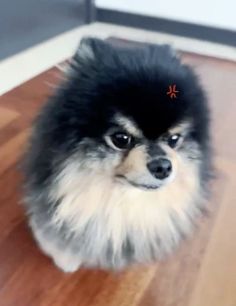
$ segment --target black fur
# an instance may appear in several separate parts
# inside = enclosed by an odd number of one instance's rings
[[[191,137],[198,142],[202,150],[207,153],[209,141],[208,129],[209,115],[205,96],[196,76],[190,67],[183,65],[168,46],[151,45],[136,49],[126,48],[117,49],[106,42],[95,39],[86,39],[82,44],[86,44],[91,50],[93,58],[80,56],[80,48],[75,56],[71,74],[68,80],[49,102],[43,110],[37,121],[36,133],[32,139],[31,153],[28,157],[26,171],[31,177],[33,172],[36,185],[46,183],[52,173],[52,161],[59,162],[67,154],[73,150],[83,137],[91,137],[99,142],[103,141],[101,137],[111,124],[110,119],[114,113],[118,111],[134,119],[148,139],[155,139],[173,125],[186,118],[193,121],[193,128]],[[170,85],[175,84],[179,92],[176,99],[172,99],[166,94]],[[55,152],[57,156],[55,161]]]

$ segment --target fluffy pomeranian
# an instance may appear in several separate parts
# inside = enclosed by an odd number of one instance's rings
[[[84,38],[72,60],[66,79],[43,109],[36,120],[28,150],[25,157],[25,204],[33,234],[43,252],[50,256],[58,267],[67,272],[74,272],[81,266],[108,269],[120,269],[135,263],[146,263],[161,259],[173,251],[180,241],[190,233],[197,217],[203,212],[210,170],[209,112],[204,92],[191,68],[183,64],[170,47],[166,45],[144,45],[132,48],[124,46],[119,47],[98,39]]]

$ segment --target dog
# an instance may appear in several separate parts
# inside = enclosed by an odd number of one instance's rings
[[[202,213],[206,204],[211,166],[211,156],[209,128],[210,118],[206,95],[197,77],[190,67],[182,63],[180,58],[170,46],[147,44],[135,47],[119,46],[94,38],[87,37],[82,40],[71,62],[64,81],[49,100],[36,119],[27,151],[24,158],[25,196],[24,201],[31,229],[35,238],[43,252],[52,258],[56,265],[65,272],[73,272],[83,267],[119,270],[134,264],[148,263],[165,258],[169,254],[178,246],[180,241],[191,233],[196,220]]]

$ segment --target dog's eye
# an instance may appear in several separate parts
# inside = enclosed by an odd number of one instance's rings
[[[132,140],[132,136],[124,132],[116,132],[110,136],[110,139],[112,143],[113,147],[117,148],[115,149],[124,150],[130,148]]]
[[[174,134],[169,136],[167,142],[168,140],[168,144],[171,148],[175,148],[178,144],[179,145],[180,142],[182,137],[180,134]]]

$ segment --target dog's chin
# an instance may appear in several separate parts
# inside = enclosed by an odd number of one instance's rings
[[[161,187],[163,185],[161,184],[151,184],[136,182],[129,179],[125,176],[121,175],[117,175],[119,176],[116,176],[118,182],[124,184],[128,185],[129,186],[143,190],[150,191],[155,190]]]

